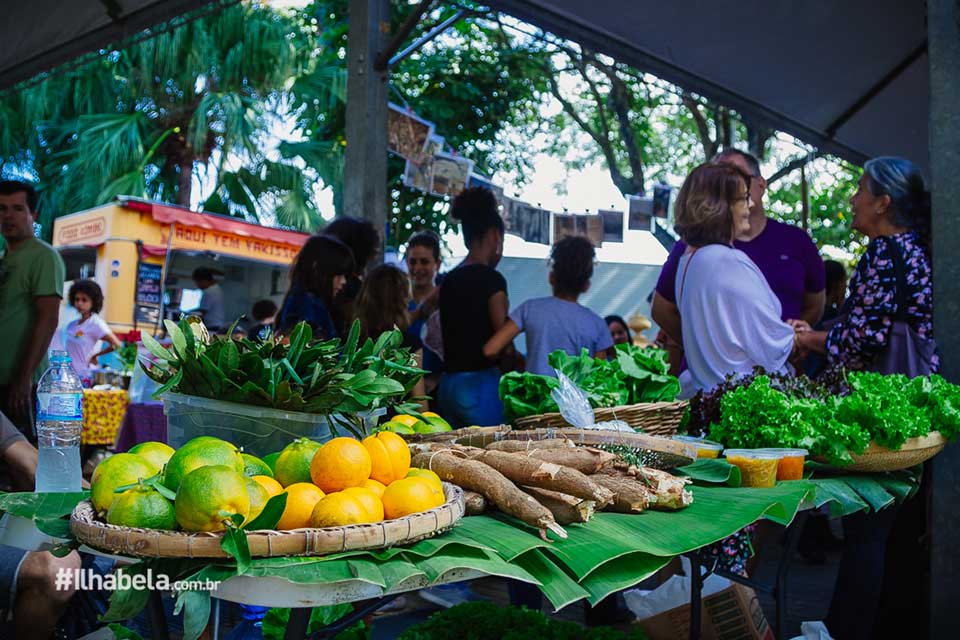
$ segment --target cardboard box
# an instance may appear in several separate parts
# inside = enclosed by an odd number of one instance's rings
[[[774,640],[774,635],[764,615],[755,592],[747,587],[734,583],[729,587],[702,598],[702,628],[701,639],[706,640]],[[690,605],[686,604],[636,622],[652,640],[688,640],[690,629]]]

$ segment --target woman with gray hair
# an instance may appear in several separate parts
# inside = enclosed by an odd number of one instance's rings
[[[721,382],[730,374],[749,374],[757,365],[771,372],[788,370],[788,360],[797,348],[793,328],[781,319],[781,304],[757,266],[747,255],[733,246],[733,239],[749,228],[750,208],[750,176],[734,165],[707,162],[694,169],[686,179],[678,194],[675,206],[675,228],[688,247],[678,264],[675,287],[678,306],[682,320],[681,331],[688,369],[680,375],[681,398],[687,398],[702,390],[709,390]]]
[[[850,200],[853,215],[852,228],[868,237],[869,243],[850,280],[850,293],[836,322],[826,331],[811,331],[807,323],[795,322],[799,342],[804,348],[827,355],[829,363],[855,370],[872,370],[887,373],[902,373],[912,376],[937,372],[940,362],[933,345],[932,273],[930,249],[930,199],[920,169],[909,160],[893,157],[878,157],[866,162],[857,190]],[[893,349],[904,350],[895,337],[898,323],[910,332],[911,354],[889,353]]]

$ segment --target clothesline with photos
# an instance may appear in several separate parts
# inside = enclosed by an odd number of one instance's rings
[[[584,213],[554,212],[505,195],[503,187],[496,184],[491,179],[474,171],[473,162],[446,145],[444,138],[436,133],[435,124],[417,115],[412,109],[390,103],[388,117],[388,150],[405,159],[404,183],[407,187],[439,196],[455,197],[465,188],[481,186],[491,189],[500,203],[507,232],[520,237],[529,242],[549,245],[571,235],[585,236],[598,248],[605,242],[623,243],[625,212],[611,209],[599,209],[596,214]],[[653,197],[628,196],[627,226],[628,230],[651,231],[654,217],[667,218],[671,191],[668,185],[656,185],[653,190]]]

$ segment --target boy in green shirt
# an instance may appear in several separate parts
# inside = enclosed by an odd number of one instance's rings
[[[33,438],[34,386],[45,368],[47,351],[57,326],[65,276],[65,265],[57,251],[34,235],[33,227],[37,217],[37,194],[30,184],[17,181],[0,181],[0,231],[5,242],[0,269],[0,326],[6,348],[0,349],[0,410],[7,415],[22,432]]]

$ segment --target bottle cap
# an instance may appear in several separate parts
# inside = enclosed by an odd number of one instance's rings
[[[64,363],[72,363],[72,359],[66,351],[62,350],[51,350],[49,356],[51,363],[61,364]]]

